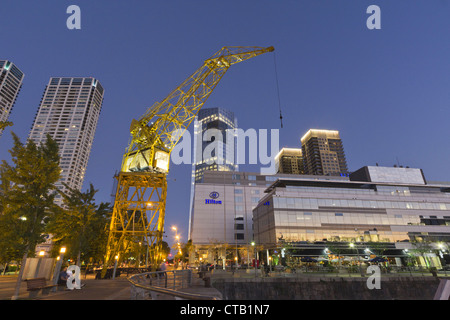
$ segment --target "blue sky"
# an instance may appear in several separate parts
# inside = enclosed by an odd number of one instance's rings
[[[120,169],[123,153],[129,140],[129,127],[132,119],[140,117],[154,102],[162,99],[200,66],[202,62],[224,46],[274,46],[277,66],[284,128],[280,127],[273,52],[231,67],[204,107],[222,107],[235,111],[240,129],[280,129],[280,147],[300,147],[300,137],[311,128],[340,130],[350,170],[377,163],[388,167],[398,163],[406,166],[422,168],[428,180],[450,181],[449,159],[450,113],[450,39],[450,2],[443,0],[418,1],[408,0],[339,0],[219,1],[213,0],[131,1],[43,0],[37,1],[3,0],[1,4],[2,17],[0,21],[0,59],[12,60],[25,74],[24,84],[10,118],[15,125],[10,129],[26,140],[47,82],[51,76],[91,76],[97,78],[105,89],[105,98],[87,170],[84,189],[91,181],[99,191],[97,201],[110,201],[114,172]],[[185,242],[187,237],[190,172],[190,165],[171,165],[166,216],[166,232],[171,239],[170,225],[177,225]],[[66,8],[73,3],[81,8],[81,30],[68,30]],[[381,8],[381,30],[368,30],[366,8],[373,3]],[[10,160],[11,136],[8,128],[0,139],[0,159]],[[260,171],[257,166],[241,166],[241,170]]]

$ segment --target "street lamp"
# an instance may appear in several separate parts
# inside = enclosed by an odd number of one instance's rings
[[[254,265],[255,275],[255,279],[257,276],[257,267],[256,252],[256,248],[254,240],[253,242],[252,240],[251,244],[254,248]]]
[[[359,255],[359,252],[357,248],[355,248],[355,244],[354,243],[350,243],[350,246],[351,248],[356,250],[358,263],[358,267],[360,272],[362,272],[361,269],[361,263]]]
[[[118,263],[119,257],[119,255],[116,255],[115,258],[115,263],[113,272],[113,276],[112,279],[115,280],[115,277]]]
[[[59,253],[60,251],[60,255],[57,258],[57,262],[55,268],[52,281],[54,286],[51,291],[54,292],[57,290],[56,284],[57,285],[61,267],[63,262],[65,251],[66,253],[66,249],[65,247],[61,247]]]
[[[179,237],[177,227],[173,226],[170,228],[175,231],[175,239],[177,243],[177,250],[181,256],[181,248],[179,240],[180,240],[180,235]],[[177,264],[174,265],[177,267]],[[173,262],[176,263],[176,261]]]

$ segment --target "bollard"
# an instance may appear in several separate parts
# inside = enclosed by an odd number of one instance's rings
[[[206,277],[203,279],[205,282],[205,287],[207,288],[211,288],[211,279],[210,277]]]

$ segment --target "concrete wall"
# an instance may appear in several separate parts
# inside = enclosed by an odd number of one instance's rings
[[[315,277],[308,278],[268,278],[246,279],[237,278],[229,279],[212,279],[212,286],[222,293],[224,300],[432,300],[439,286],[439,279],[434,277],[411,277],[381,278],[381,289],[368,289],[366,282],[368,278],[323,278]]]

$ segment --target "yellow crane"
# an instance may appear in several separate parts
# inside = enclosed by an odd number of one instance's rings
[[[112,217],[109,232],[106,257],[102,277],[106,275],[106,268],[111,265],[114,259],[120,259],[122,254],[133,246],[142,245],[150,249],[150,257],[153,267],[161,261],[161,246],[163,237],[167,184],[166,176],[169,170],[170,153],[226,72],[230,66],[268,52],[274,51],[274,47],[237,47],[224,47],[204,62],[202,66],[174,90],[161,102],[155,102],[139,120],[133,120],[130,127],[131,141],[122,161],[121,170],[117,177],[118,181]]]

